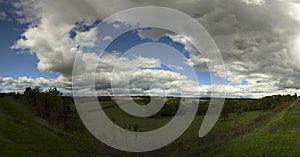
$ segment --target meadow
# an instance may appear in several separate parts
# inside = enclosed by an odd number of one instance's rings
[[[25,92],[25,95],[7,94],[2,95],[0,99],[0,156],[142,156],[250,156],[295,156],[300,155],[300,143],[298,139],[300,135],[299,129],[300,125],[300,102],[296,96],[277,96],[267,97],[260,99],[227,99],[220,118],[210,133],[206,136],[202,138],[198,138],[198,132],[202,122],[208,105],[209,99],[197,99],[199,104],[197,115],[188,129],[175,141],[170,145],[154,151],[142,153],[132,153],[116,150],[107,146],[99,141],[89,133],[82,123],[77,113],[71,97],[65,97],[60,95],[56,90],[48,91],[48,93],[34,93],[33,89],[30,94]],[[170,121],[173,117],[177,110],[179,98],[168,98],[165,105],[160,112],[153,116],[148,118],[138,118],[128,114],[119,108],[113,98],[109,98],[99,97],[99,101],[106,114],[115,124],[126,129],[136,131],[149,131],[161,127]],[[146,105],[149,100],[147,97],[133,97],[134,100],[141,105]],[[32,94],[37,94],[34,98]]]

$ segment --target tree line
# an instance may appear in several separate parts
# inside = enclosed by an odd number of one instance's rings
[[[39,87],[32,88],[28,86],[25,90],[23,95],[18,96],[18,100],[19,99],[26,105],[30,108],[31,108],[35,115],[41,118],[46,120],[50,123],[55,125],[65,130],[69,130],[70,129],[79,131],[83,129],[83,126],[81,124],[80,119],[74,107],[74,103],[72,97],[63,96],[63,92],[62,94],[57,88],[49,88],[48,90],[44,91]]]
[[[289,94],[287,95],[279,95],[267,96],[260,99],[226,99],[221,113],[221,117],[225,120],[229,119],[229,114],[234,113],[238,114],[242,114],[243,112],[258,111],[262,111],[271,110],[280,105],[285,105],[283,104],[289,103],[297,99],[298,98],[297,94],[293,95],[293,96]],[[209,102],[200,102],[199,105],[197,114],[200,115],[205,115],[208,108]]]
[[[0,93],[0,98],[4,96],[12,96],[22,101],[34,111],[35,115],[44,119],[67,130],[69,128],[77,130],[83,130],[82,126],[74,105],[73,98],[65,96],[56,88],[50,88],[44,92],[40,87],[30,88],[32,87],[27,87],[23,94],[11,92],[12,93]],[[264,110],[270,110],[278,106],[292,101],[298,98],[297,94],[293,95],[279,95],[267,96],[260,99],[226,99],[221,115],[221,117],[225,120],[229,118],[229,114],[233,113],[240,114],[244,112]],[[152,116],[152,118],[159,118],[165,116],[173,116],[176,114],[180,104],[181,99],[174,97],[169,97],[162,108],[159,112]],[[205,115],[207,111],[209,104],[209,99],[206,101],[201,101],[199,98],[199,104],[197,112],[197,115]],[[149,103],[151,99],[150,97],[139,97],[134,99],[138,104],[145,105]],[[102,97],[98,97],[98,101],[105,101],[115,103],[112,97],[108,96],[104,96]]]

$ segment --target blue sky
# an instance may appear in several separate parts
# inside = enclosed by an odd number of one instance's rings
[[[56,78],[60,75],[52,72],[42,71],[38,70],[37,65],[39,61],[35,53],[31,53],[30,50],[17,50],[11,48],[17,40],[19,40],[26,29],[28,25],[19,23],[15,21],[9,20],[2,20],[0,23],[0,32],[5,39],[1,41],[0,45],[1,57],[0,59],[1,63],[1,67],[0,71],[1,77],[11,77],[17,79],[20,77],[39,78],[37,77],[50,78]],[[137,45],[150,42],[154,42],[148,38],[142,39],[138,36],[138,32],[135,30],[126,33],[121,36],[113,42],[107,47],[106,51],[111,52],[117,51],[118,52],[125,52],[129,49]],[[189,58],[189,52],[185,51],[184,45],[180,43],[174,42],[167,36],[162,36],[157,42],[168,45],[174,48],[179,51],[187,58]],[[199,83],[208,85],[210,82],[210,76],[209,72],[201,72],[197,69],[196,73],[199,78]],[[79,23],[77,24],[82,31],[87,31],[96,26],[100,21],[96,21],[95,25],[89,26],[85,26]],[[166,66],[159,69],[168,70],[172,70]],[[163,51],[157,48],[150,51]],[[73,31],[70,31],[71,37],[74,37]],[[146,53],[152,53],[148,52]]]
[[[0,74],[0,78],[12,77],[13,79],[17,80],[21,77],[36,79],[36,78],[55,79],[60,76],[60,72],[42,71],[38,69],[38,64],[40,60],[37,56],[38,52],[32,52],[29,47],[23,50],[10,48],[21,38],[27,39],[21,35],[28,30],[28,28],[32,27],[31,22],[20,22],[27,18],[26,13],[17,15],[13,12],[19,11],[20,12],[25,12],[25,8],[15,8],[12,6],[14,2],[18,3],[18,1],[12,2],[2,2],[0,7],[7,16],[4,20],[0,20],[0,32],[4,38],[3,37],[0,43],[0,49],[1,55],[0,59],[1,65]],[[134,30],[124,34],[112,42],[106,49],[107,52],[114,52],[123,53],[135,46],[145,43],[156,42],[168,45],[174,48],[174,50],[180,51],[185,59],[190,59],[190,52],[186,51],[184,43],[175,42],[168,36],[161,36],[158,40],[154,41],[152,39],[146,38],[142,39],[139,35],[139,31]],[[198,80],[194,78],[192,73],[184,70],[187,66],[183,58],[178,59],[169,55],[164,55],[163,51],[169,51],[163,47],[152,47],[145,51],[144,54],[151,54],[153,51],[162,53],[155,57],[163,62],[171,63],[179,67],[186,67],[180,70],[173,69],[164,64],[154,70],[160,70],[173,71],[186,76],[190,80],[197,82],[202,85],[210,85],[211,83],[209,72],[194,69]],[[74,27],[69,32],[70,38],[74,39],[78,32],[84,32],[89,31],[102,21],[98,19],[89,25],[86,25],[86,21],[84,20],[74,22]],[[113,30],[113,24],[107,24],[107,30]],[[143,57],[151,57],[151,55],[143,55]],[[145,30],[151,29],[150,27]],[[122,24],[117,22],[116,24]]]
[[[31,55],[29,51],[24,51],[12,49],[11,48],[14,44],[21,36],[27,26],[19,23],[15,21],[2,20],[1,22],[0,20],[0,33],[2,37],[0,44],[0,49],[1,55],[0,60],[1,64],[0,73],[1,77],[14,77],[12,78],[16,79],[19,77],[23,77],[25,76],[33,78],[41,77],[50,78],[55,78],[59,75],[52,73],[39,71],[37,68],[38,59],[34,53],[32,54]]]
[[[52,1],[37,0],[33,1],[0,1],[0,60],[1,64],[0,73],[0,92],[15,91],[21,91],[27,86],[57,86],[64,90],[70,89],[73,63],[77,53],[78,47],[92,27],[107,17],[125,9],[142,6],[159,6],[168,7],[184,13],[192,17],[204,27],[215,41],[222,55],[226,70],[215,69],[217,74],[221,76],[227,75],[226,81],[228,85],[228,95],[233,96],[261,97],[266,95],[292,93],[300,93],[300,63],[300,29],[300,4],[283,1],[250,0],[228,1],[200,0],[202,1],[188,0],[178,3],[171,0],[151,1],[140,3],[130,0],[125,0],[120,3],[114,3],[110,0],[86,1],[74,0],[71,4],[68,0]],[[125,34],[115,41],[107,49],[108,53],[115,51],[122,53],[134,46],[148,42],[157,42],[169,45],[178,50],[186,57],[188,65],[203,68],[203,57],[195,54],[195,52],[189,53],[191,45],[175,35],[162,35],[158,40],[156,35],[161,31],[146,31],[141,35],[137,30]],[[166,84],[176,84],[175,80],[168,80],[171,75],[162,71],[161,79],[156,77],[158,70],[170,70],[166,65],[155,67],[156,60],[147,59],[152,62],[154,67],[149,80],[144,80],[145,84],[150,80],[156,79]],[[208,93],[210,89],[219,89],[211,84],[208,72],[195,70],[199,78],[198,82],[204,86],[203,91]],[[109,77],[108,69],[101,69],[106,73],[101,78],[100,83],[108,85]],[[115,60],[111,58],[105,58],[103,67],[110,68]],[[145,60],[139,58],[125,62],[130,66]],[[167,62],[173,62],[179,65],[183,64],[177,58],[167,57]],[[178,22],[178,28],[185,28],[184,24]],[[193,88],[190,82],[186,82],[188,87]],[[154,47],[149,50],[156,51],[161,51]],[[116,21],[117,25],[122,25],[122,21]],[[113,33],[114,29],[110,31],[101,33]],[[16,43],[16,49],[10,49]],[[93,56],[84,56],[92,60]],[[22,33],[26,34],[20,41]],[[176,74],[182,74],[179,69]],[[143,75],[143,70],[137,72]],[[216,76],[221,81],[225,81],[221,78]],[[89,62],[85,61],[87,68]],[[193,79],[188,74],[188,79]],[[126,16],[123,22],[126,24]],[[142,84],[136,86],[141,88]],[[109,36],[105,39],[109,41]],[[166,22],[167,20],[158,22]]]
[[[156,41],[147,38],[141,39],[138,34],[138,30],[133,30],[122,35],[115,40],[107,47],[106,52],[121,52],[125,53],[130,49],[134,47],[142,44],[155,42],[167,45],[171,47],[176,51],[180,52],[182,56],[172,56],[169,51],[173,51],[161,45],[157,46],[148,45],[148,47],[137,48],[131,53],[135,54],[139,54],[144,57],[150,58],[155,57],[153,53],[157,52],[160,53],[156,55],[156,58],[161,60],[161,62],[166,64],[167,62],[176,66],[185,67],[181,70],[177,70],[176,72],[180,73],[186,76],[191,79],[193,78],[193,74],[189,72],[185,72],[185,69],[189,67],[184,61],[184,59],[190,59],[190,52],[185,50],[185,46],[181,43],[175,42],[167,36],[163,36]],[[211,83],[210,72],[204,71],[194,68],[196,76],[198,77],[198,83],[202,85],[210,85]],[[162,65],[162,67],[156,69],[168,70],[173,71],[177,69],[172,69],[167,65]],[[221,79],[220,77],[217,78]],[[214,75],[214,73],[211,74]],[[175,53],[177,52],[172,52]]]

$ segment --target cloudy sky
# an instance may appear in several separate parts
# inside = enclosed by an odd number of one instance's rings
[[[66,94],[71,94],[72,84],[72,71],[75,58],[80,56],[82,71],[82,82],[78,83],[77,89],[88,94],[91,86],[83,81],[90,78],[90,63],[98,62],[95,77],[95,86],[99,94],[104,95],[111,94],[113,90],[123,93],[124,89],[124,80],[128,79],[131,94],[177,95],[180,93],[189,96],[206,96],[212,92],[218,92],[220,85],[211,83],[211,76],[226,83],[226,96],[231,97],[260,97],[275,94],[288,94],[300,93],[300,1],[294,0],[179,0],[162,0],[158,1],[138,0],[18,0],[10,1],[0,0],[0,30],[1,34],[0,43],[0,92],[23,91],[26,86],[39,86],[44,88],[57,87]],[[125,9],[140,6],[161,6],[175,9],[191,16],[206,28],[218,46],[224,61],[226,71],[217,68],[209,73],[206,64],[207,60],[195,48],[189,41],[188,37],[165,30],[154,28],[148,28],[133,30],[124,34],[115,40],[109,35],[98,35],[104,32],[114,33],[114,29],[127,29],[126,19],[104,24],[104,30],[97,28],[98,24],[107,17]],[[92,52],[86,52],[81,47],[95,47],[106,42],[111,43],[100,56]],[[169,45],[169,47],[161,46],[162,44]],[[115,83],[112,87],[112,77]],[[193,72],[186,70],[193,68]],[[118,70],[117,74],[112,71]],[[174,53],[175,50],[181,53]]]

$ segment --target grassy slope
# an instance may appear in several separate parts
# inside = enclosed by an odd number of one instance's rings
[[[95,150],[93,140],[90,135],[78,135],[75,137],[70,137],[58,134],[57,132],[38,123],[38,119],[23,105],[12,98],[0,98],[0,156],[98,156],[104,156],[106,150]],[[300,101],[291,106],[274,117],[264,125],[245,135],[239,136],[232,140],[227,142],[223,145],[213,148],[207,149],[206,154],[197,153],[197,148],[192,148],[191,155],[212,156],[262,156],[262,154],[287,156],[289,155],[300,154],[300,140],[298,140],[300,133]],[[106,108],[106,113],[115,119],[116,123],[122,126],[135,123],[139,125],[139,130],[142,131],[155,129],[167,123],[173,117],[166,117],[159,119],[151,118],[145,119],[137,119],[126,114],[116,107]],[[265,114],[265,112],[255,111],[257,112],[248,112],[241,115],[232,114],[228,121],[219,120],[214,128],[211,132],[225,132],[245,123],[251,121],[260,115]],[[197,116],[188,130],[177,141],[197,139],[198,130],[203,119],[203,116]],[[134,154],[125,154],[121,152],[115,151],[117,153],[112,156],[122,156],[124,155],[131,156]],[[175,144],[170,146],[170,150],[176,149],[179,145]],[[183,154],[173,154],[167,153],[168,155],[180,156]],[[133,156],[139,156],[137,153]],[[144,155],[151,156],[150,154]]]
[[[239,156],[247,156],[251,157],[256,156],[293,156],[300,155],[300,100],[298,100],[292,104],[287,108],[289,109],[284,110],[262,126],[257,128],[251,132],[245,135],[238,137],[219,147],[208,150],[209,154],[204,155],[206,156],[226,156],[230,157]]]
[[[11,156],[20,156],[24,157],[39,156],[65,156],[63,157],[71,156],[69,157],[78,156],[96,156],[94,152],[89,150],[92,145],[86,142],[75,137],[68,137],[60,135],[55,131],[51,129],[40,124],[38,118],[33,115],[24,105],[18,102],[12,98],[5,97],[0,99],[0,156],[10,157]]]

